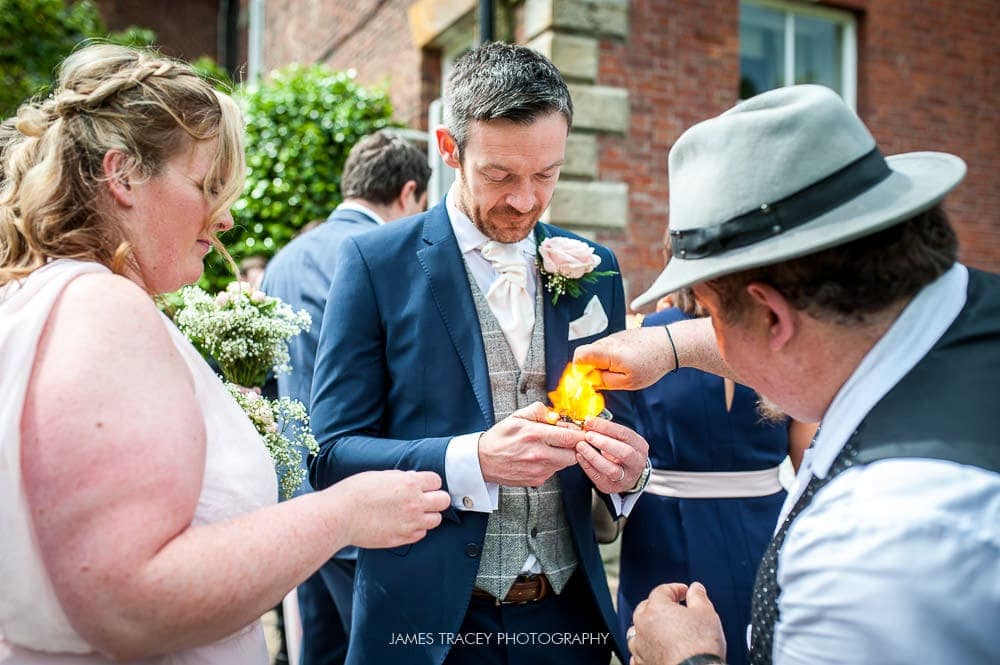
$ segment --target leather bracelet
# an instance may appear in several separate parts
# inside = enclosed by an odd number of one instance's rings
[[[715,654],[704,653],[692,656],[685,659],[676,665],[726,665],[725,661]]]
[[[675,371],[680,369],[679,358],[677,350],[671,334],[669,329],[669,325],[663,326],[668,338],[672,351],[675,362],[675,368],[670,371]]]

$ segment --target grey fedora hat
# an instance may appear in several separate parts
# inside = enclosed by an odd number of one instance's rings
[[[742,102],[721,115],[695,125],[682,134],[669,153],[670,208],[669,219],[672,259],[651,287],[631,303],[634,310],[680,288],[720,276],[817,252],[890,227],[936,204],[963,179],[966,164],[954,155],[937,152],[914,152],[883,158],[867,128],[831,89],[814,85],[798,85],[769,91]]]

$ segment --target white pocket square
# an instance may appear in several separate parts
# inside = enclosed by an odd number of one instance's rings
[[[609,321],[605,311],[598,297],[595,294],[588,303],[582,315],[569,323],[569,328],[568,339],[571,341],[600,333],[607,329]]]

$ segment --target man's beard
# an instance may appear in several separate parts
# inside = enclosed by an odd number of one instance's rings
[[[758,415],[763,423],[770,424],[777,424],[786,420],[788,416],[779,406],[759,393],[756,408]]]
[[[463,181],[460,185],[460,206],[478,230],[492,240],[504,243],[515,243],[521,241],[532,232],[536,223],[542,212],[542,208],[538,205],[526,214],[506,205],[485,211],[474,204],[473,196]],[[497,218],[510,220],[515,219],[519,221],[516,225],[498,223]]]

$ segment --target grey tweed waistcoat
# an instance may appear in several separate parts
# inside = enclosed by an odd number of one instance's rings
[[[554,475],[538,488],[499,486],[499,508],[490,514],[475,585],[498,598],[504,598],[530,554],[534,554],[556,593],[560,593],[578,563],[563,505],[559,477]],[[541,288],[536,290],[535,305],[535,322],[523,371],[518,365],[500,327],[475,279],[466,268],[480,324],[489,374],[495,423],[535,401],[546,403],[544,328]]]

